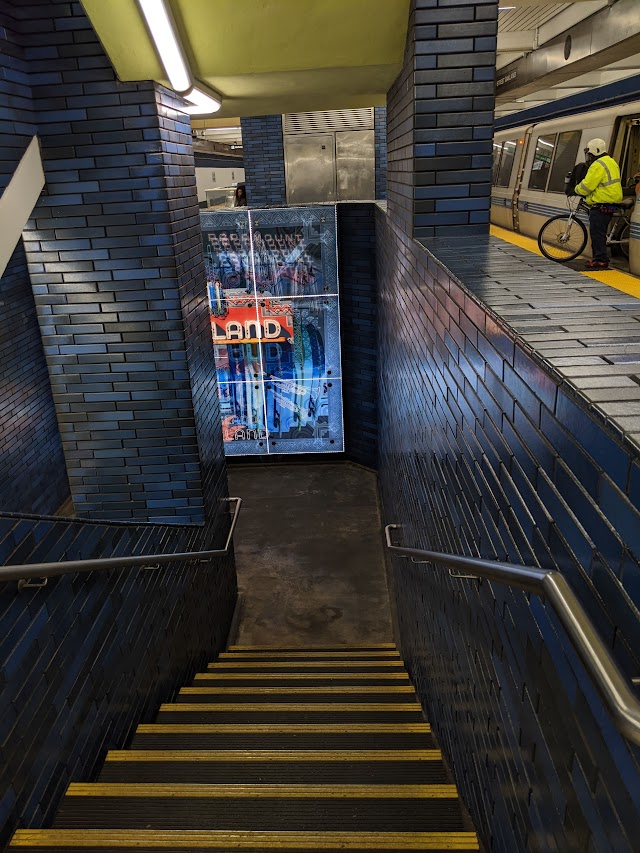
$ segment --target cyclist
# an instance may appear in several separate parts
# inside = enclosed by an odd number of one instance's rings
[[[592,247],[592,259],[586,263],[589,269],[608,269],[609,259],[606,241],[607,230],[612,216],[622,201],[623,197],[619,166],[607,153],[607,143],[602,139],[596,138],[589,141],[585,149],[586,161],[589,167],[587,173],[581,182],[576,185],[575,193],[584,197],[589,209],[589,225]]]

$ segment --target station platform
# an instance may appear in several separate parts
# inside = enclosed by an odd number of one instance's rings
[[[633,275],[618,267],[619,261],[612,259],[612,268],[605,271],[595,271],[583,270],[579,267],[584,265],[584,259],[578,259],[563,265],[588,277],[633,296],[640,298],[640,278]],[[536,240],[494,225],[490,225],[490,234],[505,241],[522,248],[543,258]]]
[[[493,227],[486,237],[438,239],[420,241],[442,264],[512,330],[558,382],[568,385],[596,417],[618,437],[640,449],[640,299],[640,282],[634,277],[617,270],[596,273],[580,272],[542,257],[533,240]]]

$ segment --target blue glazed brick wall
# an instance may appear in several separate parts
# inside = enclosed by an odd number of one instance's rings
[[[153,83],[120,84],[79,4],[51,1],[47,4],[23,5],[25,48],[47,182],[47,193],[37,205],[25,242],[76,513],[101,517],[203,522],[206,496],[199,450],[206,461],[212,457],[219,414],[214,402],[209,410],[202,405],[203,394],[216,387],[213,351],[204,348],[207,309],[189,120],[167,93]]]
[[[569,581],[628,678],[640,672],[640,495],[637,489],[639,465],[633,449],[622,445],[526,352],[504,325],[383,212],[378,210],[380,484],[386,522],[402,523],[402,540],[406,545],[559,569]],[[618,733],[553,614],[536,597],[496,584],[451,579],[445,571],[394,558],[393,575],[401,646],[419,693],[477,827],[489,850],[499,852],[636,851],[640,811],[640,752]]]
[[[0,584],[0,848],[17,826],[36,827],[49,824],[69,782],[93,780],[109,749],[124,748],[137,724],[154,720],[160,702],[169,701],[178,687],[224,647],[235,602],[236,590],[232,556],[203,565],[179,563],[158,571],[126,570],[52,578],[45,588],[18,592],[16,582]],[[218,531],[195,526],[97,522],[0,513],[0,560],[1,564],[183,551],[223,545],[226,528],[218,518]]]
[[[497,0],[412,0],[404,66],[388,94],[388,187],[389,211],[397,220],[405,223],[404,230],[415,237],[431,237],[441,233],[487,233],[489,225],[497,21]]]
[[[374,114],[375,163],[375,199],[380,200],[387,198],[387,107],[374,107]]]
[[[337,206],[338,217],[339,263],[343,381],[343,406],[345,425],[345,448],[347,456],[360,464],[373,468],[377,467],[377,323],[375,206],[369,203],[342,203]]]
[[[90,515],[200,521],[191,525],[65,519],[0,513],[0,564],[221,548],[228,530],[226,477],[205,288],[189,124],[176,110],[173,96],[156,86],[118,83],[79,4],[52,0],[22,0],[8,11],[0,4],[1,70],[19,59],[24,65],[0,72],[0,120],[7,145],[0,147],[0,169],[19,152],[36,124],[40,136],[48,186],[28,230],[28,258],[76,502]],[[220,649],[226,637],[236,597],[233,557],[206,564],[176,565],[160,572],[120,571],[52,579],[44,589],[18,592],[16,583],[0,584],[0,847],[16,826],[46,825],[69,781],[91,779],[107,748],[123,748],[137,722],[153,720],[157,706]],[[46,372],[27,275],[24,251],[19,247],[1,287],[17,304],[6,317],[24,356],[35,401],[46,403]],[[42,426],[55,424],[50,395],[48,422],[42,409],[21,409]],[[18,102],[32,110],[31,125],[20,124],[14,113]],[[24,341],[16,333],[15,310],[25,308]],[[48,465],[34,436],[38,472]],[[8,388],[1,385],[0,406],[9,405]]]
[[[247,196],[248,205],[252,207],[279,206],[286,205],[286,192],[282,120],[282,115],[268,115],[270,116],[242,117],[241,122]]]
[[[20,241],[0,280],[0,363],[2,367],[0,378],[0,509],[54,513],[68,496],[69,489],[48,376],[23,247]],[[15,37],[16,24],[9,10],[2,7],[0,13],[0,194],[4,190],[35,132],[26,63]]]

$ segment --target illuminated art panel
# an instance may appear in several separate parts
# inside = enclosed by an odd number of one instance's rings
[[[212,336],[217,368],[225,450],[230,455],[343,451],[340,339],[335,207],[252,210],[238,210],[201,214]]]

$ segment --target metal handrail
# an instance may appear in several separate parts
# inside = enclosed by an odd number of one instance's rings
[[[155,568],[165,564],[177,562],[206,562],[213,558],[224,556],[228,554],[243,500],[237,496],[224,499],[235,504],[230,527],[224,548],[217,550],[154,554],[137,556],[104,558],[43,563],[34,563],[0,567],[0,582],[13,581],[25,581],[31,578],[43,579],[66,574],[88,572],[131,567]]]
[[[594,682],[603,701],[620,732],[635,744],[640,745],[640,701],[601,638],[596,628],[563,575],[557,571],[405,547],[394,545],[391,539],[391,530],[401,529],[401,525],[390,524],[385,527],[386,546],[390,551],[425,562],[467,572],[473,572],[473,576],[501,582],[545,597],[552,606],[573,644],[581,660]]]

